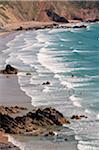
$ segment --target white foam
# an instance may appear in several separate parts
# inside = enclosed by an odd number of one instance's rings
[[[74,53],[79,53],[79,51],[75,49],[76,50],[71,51]]]
[[[60,78],[60,75],[59,74],[55,74],[54,77],[55,78]]]
[[[61,41],[67,42],[71,40],[69,39],[67,39],[61,38]]]
[[[73,106],[82,107],[80,103],[76,101],[72,103],[75,105]]]
[[[65,86],[69,89],[73,89],[73,85],[69,82],[65,81],[61,81],[61,84]]]
[[[51,91],[50,90],[48,86],[45,86],[44,90],[43,88],[43,92],[47,93],[47,92]]]
[[[73,95],[69,97],[72,102],[73,102],[74,106],[81,107],[82,107],[80,103],[78,102],[79,98],[74,96],[75,95]]]
[[[53,59],[51,55],[47,55],[47,54],[46,50],[44,53],[44,47],[42,52],[42,48],[39,54],[38,55],[38,61],[46,68],[50,70],[50,71],[55,73],[66,72],[66,70],[64,64],[60,63],[56,63],[58,62],[54,59]]]
[[[99,114],[97,114],[96,117],[97,120],[99,120]]]
[[[99,150],[99,144],[97,140],[92,141],[88,141],[84,140],[86,141],[79,141],[77,146],[79,150]]]
[[[52,29],[47,33],[57,33],[66,31],[66,29],[59,28],[61,29]]]

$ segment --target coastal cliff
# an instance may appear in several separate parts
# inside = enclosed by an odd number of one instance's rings
[[[14,0],[16,1],[0,1],[0,27],[2,27],[7,24],[10,23],[17,23],[23,21],[40,21],[47,22],[51,21],[51,18],[47,15],[46,10],[51,10],[60,15],[61,16],[65,17],[67,19],[76,19],[80,20],[97,19],[95,18],[99,19],[99,2],[97,1],[93,1],[87,2],[89,1],[85,1],[79,2],[81,1],[76,2],[72,1],[21,1],[23,0],[18,1]]]

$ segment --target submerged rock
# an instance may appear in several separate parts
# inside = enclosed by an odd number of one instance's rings
[[[13,67],[9,64],[7,64],[4,70],[1,70],[0,72],[4,74],[17,74],[18,73],[18,69],[17,69]]]

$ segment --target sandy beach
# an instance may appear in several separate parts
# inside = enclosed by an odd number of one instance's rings
[[[29,109],[30,110],[34,107],[31,104],[31,98],[27,96],[24,92],[20,90],[20,87],[18,83],[18,77],[15,75],[4,75],[0,74],[0,105],[3,106],[16,106],[14,105],[25,107]],[[46,146],[47,148],[47,150],[49,150],[53,149],[54,150],[56,149],[67,150],[65,149],[70,150],[76,150],[77,148],[76,149],[76,144],[69,141],[57,143],[53,143],[45,141],[41,141],[43,140],[39,141],[35,141],[33,142],[34,144],[32,148],[32,150],[38,149],[39,150],[44,150],[42,149],[46,150]],[[17,146],[20,146],[21,149],[21,142],[15,142],[15,140],[11,141],[9,142],[11,142]],[[22,25],[23,24],[19,24],[19,25],[14,26],[12,24],[11,28],[11,32],[13,30],[12,27],[13,26],[15,30],[16,28]],[[8,35],[4,33],[4,35],[2,32],[1,38],[3,35],[6,36]],[[23,27],[29,27],[29,22],[28,24],[27,22],[28,26],[23,25],[25,26]],[[42,24],[43,23],[38,24],[41,26]],[[49,25],[49,24],[50,23],[46,24]],[[33,26],[34,28],[34,23]],[[20,143],[19,145],[17,144]],[[0,142],[2,142],[1,140]],[[24,148],[23,150],[25,150]],[[36,24],[35,25],[36,27]]]

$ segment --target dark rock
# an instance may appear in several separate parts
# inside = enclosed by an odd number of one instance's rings
[[[50,8],[49,10],[45,10],[48,17],[50,17],[52,21],[64,23],[69,23],[67,19],[64,17],[60,16],[52,10]]]
[[[88,118],[88,117],[84,115],[80,115],[81,118]]]
[[[81,119],[81,117],[77,115],[74,115],[70,118],[72,119],[76,119],[77,120]]]
[[[48,81],[43,83],[41,84],[43,85],[49,85],[51,83]]]
[[[87,116],[83,115],[74,115],[70,118],[73,119],[80,120],[82,118],[87,118]]]
[[[15,30],[18,31],[23,30],[23,27],[21,25],[20,27]]]
[[[31,75],[31,73],[29,72],[27,72],[26,75]]]
[[[7,64],[4,70],[1,70],[0,72],[4,74],[17,74],[18,73],[18,69],[17,69],[13,67],[9,64]]]
[[[88,26],[82,25],[78,26],[73,26],[73,28],[86,28]]]
[[[51,136],[55,136],[55,133],[53,131],[49,131],[49,132],[44,134],[45,137]]]
[[[83,19],[82,18],[78,16],[74,16],[73,19],[74,20],[78,20],[83,22]]]
[[[86,22],[91,23],[95,22],[99,22],[99,19],[95,18],[96,19],[91,19],[86,21]]]
[[[86,28],[88,26],[82,25],[81,24],[80,28]]]

